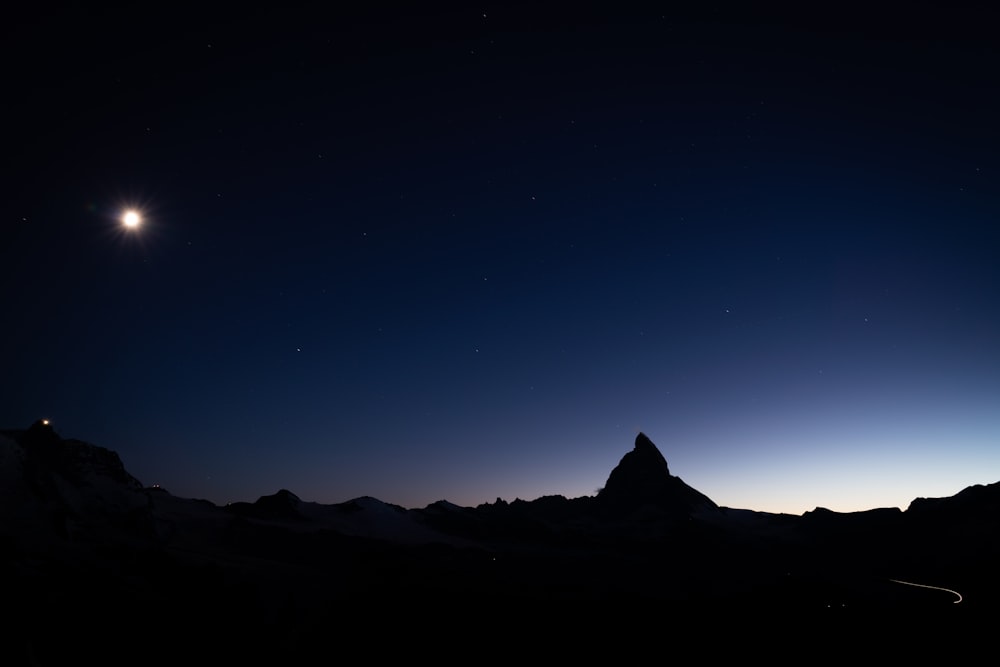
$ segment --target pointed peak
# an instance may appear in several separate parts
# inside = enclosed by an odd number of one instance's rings
[[[605,499],[648,497],[658,496],[664,486],[670,483],[670,472],[666,461],[662,454],[645,434],[640,432],[636,437],[634,449],[624,455],[618,465],[612,471],[602,492]]]
[[[651,449],[657,449],[650,439],[643,432],[639,432],[636,437],[635,442],[634,449],[638,450]]]
[[[669,476],[669,471],[667,463],[663,455],[651,439],[640,431],[635,440],[634,449],[630,454],[644,461],[651,462],[648,464],[663,469]]]
[[[676,477],[671,475],[665,458],[656,446],[643,432],[636,436],[634,449],[626,453],[611,473],[604,488],[599,494],[599,498],[614,507],[622,508],[635,507],[650,503],[659,507],[665,512],[686,515],[698,508],[716,508],[714,502]]]

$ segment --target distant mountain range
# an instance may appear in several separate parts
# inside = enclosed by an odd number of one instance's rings
[[[997,609],[1000,553],[1000,483],[972,486],[950,498],[917,498],[906,508],[839,513],[819,508],[800,516],[724,508],[671,473],[664,456],[646,435],[640,433],[597,495],[572,499],[556,496],[462,507],[441,500],[421,509],[406,509],[366,496],[333,506],[303,501],[289,490],[223,507],[144,486],[127,472],[116,452],[81,441],[61,438],[47,423],[37,422],[27,429],[0,431],[0,543],[9,579],[7,601],[17,613],[7,664],[55,664],[79,654],[104,629],[113,628],[120,641],[180,658],[196,644],[231,657],[244,653],[255,658],[306,659],[337,628],[353,628],[380,614],[425,631],[443,621],[430,610],[447,610],[452,625],[490,617],[500,610],[573,616],[585,608],[590,622],[651,607],[675,624],[707,615],[736,614],[746,622],[763,618],[832,623],[886,613],[934,620],[938,628],[989,616]],[[243,639],[234,648],[225,641],[234,626]]]

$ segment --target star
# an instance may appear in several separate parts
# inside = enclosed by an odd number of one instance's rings
[[[122,217],[122,222],[125,227],[131,229],[137,228],[141,222],[141,217],[137,211],[130,209],[125,212]]]

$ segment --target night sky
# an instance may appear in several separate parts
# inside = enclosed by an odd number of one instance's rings
[[[895,506],[1000,480],[1000,64],[992,15],[915,3],[899,14],[661,8],[600,10],[508,3],[491,6],[318,10],[57,9],[8,16],[3,27],[4,187],[0,244],[0,428],[21,428],[44,416],[60,434],[112,448],[141,482],[221,504],[290,489],[304,500],[333,503],[365,495],[411,508],[443,499],[462,505],[547,495],[592,496],[642,430],[659,446],[673,472],[723,506],[799,514],[818,506],[843,511]],[[120,221],[130,207],[143,217],[133,230]]]

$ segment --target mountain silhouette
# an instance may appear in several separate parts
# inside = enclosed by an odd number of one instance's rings
[[[498,610],[580,612],[580,623],[613,623],[620,614],[651,607],[671,616],[674,627],[699,626],[708,614],[815,622],[815,627],[886,613],[948,624],[990,618],[1000,586],[993,572],[1000,553],[1000,483],[971,487],[950,498],[915,499],[909,508],[840,513],[818,508],[799,517],[722,507],[672,474],[663,455],[645,434],[639,434],[596,496],[570,499],[558,495],[465,507],[442,501],[411,510],[366,497],[331,505],[303,501],[289,490],[226,506],[174,496],[162,488],[143,488],[111,450],[62,436],[40,421],[23,430],[0,431],[0,543],[10,577],[8,608],[17,610],[4,664],[52,664],[73,658],[110,628],[120,644],[139,650],[159,645],[163,656],[180,660],[197,646],[210,646],[232,658],[303,660],[326,644],[328,628],[361,629],[370,619],[389,610],[428,633],[435,623],[425,607],[463,611],[451,625],[482,634],[490,628],[471,619],[497,619]],[[219,628],[220,617],[246,639],[230,644]],[[179,639],[164,643],[164,631]]]
[[[678,516],[687,516],[698,511],[719,509],[717,505],[709,498],[686,484],[678,477],[671,475],[667,462],[660,451],[645,434],[640,432],[636,438],[633,450],[625,454],[618,465],[612,470],[606,484],[597,496],[604,504],[619,509],[635,508],[647,504]]]

